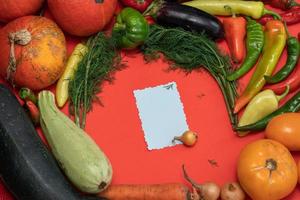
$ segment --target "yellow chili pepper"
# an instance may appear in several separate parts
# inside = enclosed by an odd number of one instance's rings
[[[60,78],[57,84],[56,89],[56,100],[59,107],[62,107],[66,102],[69,96],[68,95],[69,82],[71,78],[72,79],[80,61],[82,60],[83,56],[87,53],[88,49],[86,46],[80,43],[78,44],[77,44],[67,62],[65,70],[63,74]]]
[[[285,91],[284,93],[280,95],[276,95],[273,91],[269,89],[262,91],[255,96],[249,103],[246,108],[239,121],[239,122],[238,126],[242,126],[254,123],[271,113],[278,109],[279,103],[279,101],[283,99],[289,92],[289,86],[287,86]],[[238,136],[243,136],[249,133],[250,132],[243,131],[245,132],[238,132]]]
[[[233,14],[232,13],[245,15],[257,19],[261,18],[264,15],[268,14],[272,15],[276,18],[280,19],[280,16],[276,13],[265,8],[263,2],[259,1],[252,1],[232,0],[196,0],[192,1],[185,2],[182,4],[189,6],[202,10],[210,14],[215,15],[230,16]]]

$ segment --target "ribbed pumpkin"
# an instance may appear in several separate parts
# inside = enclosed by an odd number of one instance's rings
[[[78,36],[88,36],[93,34],[101,30],[111,19],[114,13],[117,4],[117,0],[48,0],[48,6],[55,20],[58,24],[64,31],[70,34]]]
[[[0,0],[0,21],[3,22],[7,22],[17,18],[20,17],[33,14],[37,12],[41,7],[44,1],[45,0]]]
[[[0,30],[0,74],[14,85],[22,87],[27,87],[33,90],[39,90],[49,86],[55,82],[61,75],[65,67],[66,55],[66,41],[63,33],[57,25],[52,21],[44,17],[32,16],[26,16],[17,19],[9,23]]]

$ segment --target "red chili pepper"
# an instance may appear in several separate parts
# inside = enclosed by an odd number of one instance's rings
[[[40,116],[40,112],[37,106],[31,101],[26,101],[26,104],[25,102],[24,106],[28,114],[32,121],[35,125],[39,124]]]
[[[285,21],[287,25],[291,25],[293,24],[300,23],[300,7],[294,7],[290,10],[280,14],[280,17],[281,15],[283,21]],[[260,18],[259,22],[263,25],[267,24],[265,23],[275,18],[269,15],[266,15],[261,18]]]
[[[145,11],[147,7],[151,4],[153,0],[121,0],[122,3],[126,6],[128,6],[136,9],[140,11],[141,12]]]
[[[232,58],[235,63],[239,63],[242,61],[245,54],[245,44],[244,39],[246,35],[246,20],[242,17],[227,17],[229,18],[224,18],[223,22],[223,26],[224,28],[226,41],[228,45]]]
[[[298,63],[296,67],[290,75],[285,81],[277,83],[278,84],[269,85],[264,88],[265,89],[269,89],[273,90],[276,94],[280,94],[284,91],[285,91],[287,85],[289,85],[290,89],[290,92],[292,92],[296,90],[300,87],[300,63],[298,60]]]
[[[299,6],[299,3],[295,2],[295,0],[262,0],[265,4],[269,4],[271,6],[275,8],[278,8],[284,10],[288,10],[295,6]]]

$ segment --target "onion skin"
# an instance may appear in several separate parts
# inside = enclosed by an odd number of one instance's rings
[[[184,178],[193,186],[193,190],[196,190],[199,195],[200,198],[196,197],[195,198],[195,199],[204,200],[216,200],[219,198],[220,194],[220,188],[216,183],[212,182],[206,182],[202,184],[199,184],[189,177],[185,169],[184,164],[182,167],[184,175]]]
[[[246,197],[245,192],[244,192],[239,184],[235,182],[230,182],[232,183],[228,183],[224,184],[221,190],[221,199],[224,200],[244,200]]]
[[[197,141],[198,137],[198,135],[196,133],[189,130],[187,131],[186,131],[180,136],[174,137],[173,142],[176,140],[180,141],[186,146],[190,147],[194,146]]]
[[[199,185],[199,189],[200,199],[203,200],[217,200],[219,198],[220,194],[220,188],[216,183],[212,182],[206,182],[204,183]]]

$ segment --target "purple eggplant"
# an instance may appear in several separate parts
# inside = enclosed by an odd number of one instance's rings
[[[213,39],[219,39],[224,38],[224,30],[222,24],[220,20],[214,16],[201,10],[191,7],[175,2],[170,2],[170,0],[157,0],[152,3],[145,12],[144,15],[151,15],[155,20],[159,24],[163,26],[172,27],[180,27],[186,30],[199,32],[203,32],[209,37]]]

